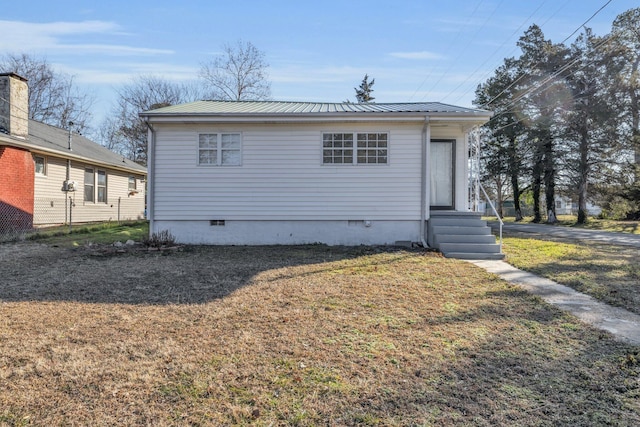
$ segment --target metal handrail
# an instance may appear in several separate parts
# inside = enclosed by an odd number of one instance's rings
[[[487,201],[491,207],[500,224],[499,231],[499,245],[501,255],[502,253],[502,239],[503,241],[502,235],[503,227],[504,223],[497,211],[494,205],[491,201],[484,188],[480,182],[478,182],[479,186],[483,193]]]

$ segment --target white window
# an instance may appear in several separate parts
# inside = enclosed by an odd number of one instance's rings
[[[388,161],[388,133],[323,133],[322,141],[323,146],[322,150],[323,164],[386,164]],[[356,141],[356,147],[354,147],[354,141]]]
[[[212,134],[199,134],[199,141],[198,164],[210,166],[236,166],[241,165],[241,138],[240,133],[214,133]]]
[[[134,176],[130,176],[128,179],[128,190],[131,191],[136,191],[136,179]]]
[[[107,203],[107,176],[105,171],[97,170],[97,203]]]
[[[353,163],[353,134],[331,133],[325,133],[323,136],[323,164],[336,164]]]
[[[388,137],[387,133],[359,133],[357,136],[357,164],[374,164],[387,163]]]
[[[94,202],[94,193],[95,183],[94,170],[90,168],[86,168],[84,178],[84,202]]]
[[[43,176],[46,176],[46,161],[45,157],[39,156],[35,156],[33,157],[34,161],[34,165],[35,173],[37,175]]]

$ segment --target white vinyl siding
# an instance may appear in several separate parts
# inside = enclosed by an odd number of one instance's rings
[[[144,218],[145,198],[143,181],[145,177],[143,174],[137,175],[127,172],[105,168],[99,168],[106,172],[108,182],[107,203],[84,202],[84,189],[85,169],[91,169],[95,178],[97,166],[72,160],[69,179],[78,183],[78,189],[67,193],[63,192],[63,183],[66,179],[67,169],[67,160],[62,158],[46,156],[47,162],[47,177],[36,176],[34,188],[34,224],[38,226],[44,225],[65,223],[65,214],[68,219],[68,207],[70,200],[73,204],[72,219],[74,223],[101,221],[134,220]],[[137,193],[130,195],[128,189],[129,179],[132,175],[136,179]],[[96,192],[95,186],[92,195]]]
[[[193,134],[221,132],[209,125],[157,125],[155,152],[155,189],[154,218],[158,220],[297,220],[420,220],[420,159],[423,122],[400,124],[363,123],[354,130],[354,124],[310,124],[244,125],[242,131],[242,168],[210,168],[194,167],[192,153],[198,149],[198,139]],[[339,164],[323,164],[322,136],[329,128],[335,133],[357,133],[361,127],[361,133],[385,133],[393,143],[393,162],[383,167],[345,167]]]
[[[202,166],[237,166],[241,165],[241,137],[239,133],[207,133],[198,135],[198,164]]]

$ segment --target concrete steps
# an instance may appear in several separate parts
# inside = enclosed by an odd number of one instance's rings
[[[429,246],[440,250],[445,257],[463,259],[478,259],[499,260],[505,256],[500,252],[500,246],[491,232],[491,228],[481,218],[480,213],[470,212],[459,212],[444,211],[440,212],[432,212],[428,224],[428,241]]]

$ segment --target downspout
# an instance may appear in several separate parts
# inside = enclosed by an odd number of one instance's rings
[[[144,119],[148,129],[148,138],[147,161],[147,216],[149,220],[149,232],[151,236],[154,231],[154,202],[155,198],[154,187],[154,180],[152,177],[155,171],[155,131],[153,127],[149,122],[148,117]]]
[[[428,150],[428,142],[430,139],[430,128],[429,117],[425,115],[425,121],[423,126],[422,135],[421,164],[421,208],[420,231],[420,241],[423,247],[427,249],[428,245],[425,239],[425,227],[427,212],[426,203],[428,202],[427,193],[427,172]]]

